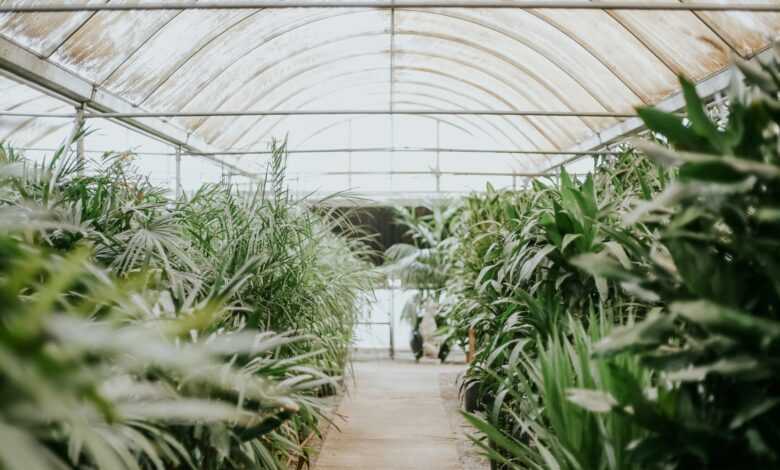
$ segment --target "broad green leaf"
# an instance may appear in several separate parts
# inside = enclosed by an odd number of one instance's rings
[[[740,311],[705,300],[684,302],[675,302],[670,305],[670,311],[709,330],[727,335],[732,335],[749,340],[760,339],[760,343],[755,345],[764,348],[776,341],[780,340],[780,322],[775,321],[748,314]]]
[[[608,336],[597,343],[594,347],[594,354],[600,356],[609,356],[630,351],[640,351],[659,346],[665,342],[675,331],[675,323],[674,316],[655,312],[650,314],[646,319],[636,324],[617,328]]]
[[[695,85],[683,76],[679,77],[686,105],[687,116],[691,123],[692,129],[707,140],[712,147],[724,153],[730,153],[731,149],[729,143],[708,116],[703,103],[697,93]]]
[[[682,149],[698,150],[706,146],[707,142],[693,130],[685,126],[681,117],[674,114],[665,112],[654,108],[646,107],[641,107],[636,109],[640,117],[647,127],[653,131],[663,135],[673,144]]]
[[[595,390],[572,388],[567,389],[567,399],[573,403],[589,411],[596,413],[606,413],[611,411],[618,406],[618,402],[607,392]]]

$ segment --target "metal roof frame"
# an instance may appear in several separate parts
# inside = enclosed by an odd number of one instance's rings
[[[46,4],[6,6],[0,7],[0,13],[40,13],[45,12],[56,13],[87,11],[91,12],[106,11],[154,11],[165,10],[169,11],[190,10],[235,10],[279,8],[454,8],[521,9],[609,10],[678,11],[724,11],[775,12],[780,11],[780,5],[761,3],[736,3],[732,4],[713,2],[683,3],[664,1],[646,1],[636,2],[595,0],[587,2],[564,0],[538,1],[517,0],[513,1],[493,1],[487,0],[467,1],[438,1],[394,0],[358,1],[351,0],[322,2],[312,1],[256,0],[254,1],[213,1],[172,3],[168,2],[157,2],[122,4],[71,4],[50,2]]]
[[[61,97],[68,101],[83,105],[105,113],[131,114],[134,110],[133,106],[115,95],[105,91],[76,75],[55,65],[7,39],[0,37],[0,68],[12,76],[20,78],[48,91],[52,96]],[[207,153],[215,149],[197,137],[163,120],[156,120],[152,123],[145,122],[132,118],[119,118],[123,123],[171,144],[195,153]],[[231,164],[212,157],[205,156],[211,160],[247,176],[257,176]]]
[[[221,160],[216,156],[262,154],[261,152],[219,151],[189,130],[185,130],[162,118],[189,117],[278,117],[318,115],[367,116],[371,115],[453,116],[471,116],[584,118],[613,118],[625,120],[596,134],[566,151],[495,151],[460,149],[448,150],[487,153],[554,155],[572,155],[572,157],[541,172],[545,174],[585,156],[605,153],[594,150],[612,144],[623,136],[641,129],[643,125],[635,113],[613,112],[605,105],[606,111],[592,111],[556,110],[552,111],[471,109],[399,109],[395,96],[395,34],[416,34],[409,31],[396,31],[395,9],[466,9],[470,8],[526,10],[549,24],[576,42],[644,102],[642,97],[600,57],[563,28],[543,16],[544,10],[604,10],[609,13],[622,10],[691,12],[715,34],[720,37],[719,31],[696,13],[716,11],[780,12],[780,4],[754,3],[723,3],[715,2],[683,3],[664,1],[613,1],[596,0],[585,2],[565,0],[536,1],[452,0],[433,1],[401,0],[349,0],[301,1],[297,0],[211,1],[196,2],[190,0],[177,3],[170,2],[79,4],[50,2],[34,5],[0,6],[0,13],[75,12],[125,11],[246,10],[302,8],[333,9],[390,9],[391,15],[390,35],[390,80],[389,109],[373,110],[348,109],[315,110],[283,109],[211,111],[201,110],[186,112],[143,112],[136,106],[95,84],[50,62],[45,57],[0,37],[0,68],[61,98],[97,110],[85,113],[83,117],[90,119],[110,119],[181,148],[180,154],[205,157],[246,176],[256,176]],[[699,83],[700,94],[709,97],[728,86],[729,71],[721,71]],[[293,150],[289,153],[430,151],[448,151],[440,148],[423,150],[399,149],[392,145],[383,149],[333,149]],[[0,112],[0,115],[24,117],[76,118],[78,114]],[[677,112],[682,106],[682,99],[679,93],[656,104],[659,108]],[[452,11],[453,17],[506,35],[506,33]],[[576,77],[564,70],[544,51],[538,52],[545,59],[557,64],[572,80],[577,81]],[[651,46],[643,45],[671,69]],[[629,26],[616,19],[629,32],[643,42]],[[207,43],[193,51],[188,60],[206,47]],[[141,102],[145,102],[162,84],[158,84]],[[231,145],[251,143],[241,141],[242,133]],[[597,97],[581,83],[579,84],[598,102]],[[495,55],[496,51],[485,48],[486,53]],[[736,53],[727,39],[720,38]],[[520,38],[511,37],[534,49]],[[176,73],[178,68],[169,73],[166,80]]]
[[[558,111],[530,110],[498,110],[474,109],[458,110],[394,109],[385,110],[359,109],[334,109],[332,110],[254,110],[208,111],[204,110],[181,112],[88,112],[83,115],[83,119],[114,119],[145,118],[184,117],[208,117],[269,116],[309,116],[332,115],[356,115],[360,116],[377,115],[433,115],[500,116],[547,117],[574,117],[630,118],[637,117],[637,113],[626,113],[599,111]],[[0,116],[54,118],[72,119],[76,117],[76,113],[36,113],[5,111],[0,111]]]
[[[628,135],[638,132],[645,128],[644,124],[639,117],[632,117],[600,132],[578,144],[568,149],[575,152],[587,152],[595,149],[604,148],[617,142]],[[729,87],[736,71],[733,67],[721,71],[695,85],[697,92],[702,99],[709,100],[718,93],[723,91]],[[686,106],[682,92],[678,92],[655,105],[656,108],[669,112],[679,112]],[[773,55],[771,45],[755,54],[750,60],[754,62],[769,60]],[[585,155],[576,154],[571,158],[565,161],[549,167],[543,171],[547,172],[552,171],[581,159]]]

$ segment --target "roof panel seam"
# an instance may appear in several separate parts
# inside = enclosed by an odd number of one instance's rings
[[[481,101],[476,98],[466,95],[442,86],[436,86],[429,84],[425,84],[425,86],[436,89],[440,89],[473,101],[483,105]],[[318,96],[303,103],[297,108],[299,109],[306,106],[311,103],[343,91],[344,90],[335,90],[325,95]],[[264,132],[257,140],[252,143],[254,145],[258,141],[266,138],[271,131],[283,121],[283,119],[279,119],[277,123]],[[457,108],[464,109],[463,107],[450,100],[446,100],[440,97],[435,97],[431,95],[419,95],[443,101]],[[507,119],[504,119],[523,136],[528,143],[534,145],[532,140],[521,130],[515,126],[512,122]],[[515,143],[515,141],[500,130],[496,128],[496,130],[503,134],[510,142]],[[372,83],[361,84],[360,86],[374,85],[387,82],[370,82]],[[249,131],[247,131],[238,139],[232,144],[235,145]],[[485,122],[491,122],[485,118],[482,117]],[[331,80],[338,77],[338,76],[328,78]],[[464,120],[468,122],[470,120],[464,117]],[[407,81],[398,83],[408,83]],[[548,142],[554,146],[553,142]],[[412,93],[404,93],[408,95]]]
[[[177,11],[150,34],[135,48],[115,67],[99,82],[99,86],[103,86],[123,67],[142,49],[154,38],[158,36],[162,30],[166,28],[166,27],[183,13],[183,11]]]
[[[250,19],[261,12],[263,10],[256,10],[239,19],[212,37],[202,45],[196,48],[172,70],[139,101],[139,106],[144,104],[148,99],[174,75],[202,50],[206,48],[216,40],[228,32],[242,23]]]
[[[480,89],[486,93],[505,103],[511,107],[509,103],[501,98],[496,94],[472,82],[457,78],[453,75],[447,75],[448,77],[462,82],[467,85]],[[288,76],[278,81],[276,85],[265,92],[262,96],[258,97],[252,102],[248,104],[248,108],[252,106],[266,95],[283,84],[287,82]],[[313,69],[330,65],[338,61],[348,60],[354,57],[348,55],[324,62],[308,68]],[[246,135],[253,128],[250,126],[228,146],[232,147]],[[546,135],[542,133],[546,140],[554,147],[557,145]],[[310,70],[296,70],[291,76],[295,76]],[[518,129],[518,130],[524,138],[533,144],[533,141],[524,133]],[[298,93],[301,90],[296,88],[292,94]],[[258,123],[262,120],[262,116],[254,122]],[[371,53],[361,54],[362,55],[375,55]],[[503,118],[508,119],[505,115]]]
[[[491,71],[463,60],[443,55],[420,52],[404,51],[404,53],[436,58],[453,62],[479,71],[487,75],[523,96],[530,102],[535,101],[528,97],[525,92],[508,82]],[[318,63],[303,70],[298,69],[289,75],[278,80],[278,84],[268,89],[265,94],[257,98],[248,104],[247,110],[266,95],[280,86],[287,83],[291,77],[300,75],[320,67],[328,66],[338,60],[344,60],[341,57],[337,59]],[[552,140],[552,138],[532,120],[526,118],[526,121],[545,137],[552,146],[556,145]],[[543,87],[548,89],[543,82],[534,75],[523,68],[522,70]],[[572,140],[576,140],[574,136],[569,133],[567,127],[561,125],[561,131],[569,136]],[[578,118],[588,128],[595,131],[595,129],[591,128],[584,119]],[[517,109],[508,102],[504,101],[511,109]],[[425,37],[427,34],[415,33]],[[300,92],[300,89],[295,89],[295,93]],[[568,105],[563,98],[561,101]],[[358,57],[357,56],[350,56],[351,58]],[[538,102],[533,104],[538,106]],[[359,54],[360,57],[365,54]]]
[[[584,83],[573,73],[559,61],[552,58],[534,43],[523,38],[517,36],[513,33],[502,28],[489,24],[451,12],[443,12],[420,10],[413,10],[419,13],[433,15],[438,15],[458,20],[478,26],[498,33],[533,50],[548,62],[552,64],[564,74],[578,84],[597,102],[606,110],[611,111],[616,111],[612,107],[605,103]],[[636,99],[641,99],[637,95]]]

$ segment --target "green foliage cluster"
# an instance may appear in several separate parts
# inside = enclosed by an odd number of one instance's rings
[[[466,201],[456,254],[458,261],[448,288],[458,299],[448,311],[448,319],[463,339],[470,328],[476,332],[478,349],[465,383],[466,395],[476,395],[485,418],[469,417],[499,447],[509,446],[502,451],[485,447],[494,459],[509,468],[623,469],[632,468],[624,448],[643,431],[622,416],[593,414],[581,408],[575,400],[587,390],[611,390],[625,375],[647,384],[651,375],[632,358],[613,361],[589,359],[593,344],[619,324],[647,313],[648,307],[631,302],[602,276],[592,276],[572,264],[573,259],[586,254],[613,253],[616,259],[631,263],[621,243],[620,214],[627,206],[625,199],[641,199],[660,190],[668,183],[669,175],[632,152],[610,159],[599,172],[579,180],[564,172],[551,183],[536,182],[527,191],[517,192],[488,190],[487,194],[470,196]],[[633,187],[626,183],[633,179],[639,183]]]
[[[324,219],[290,198],[283,185],[285,147],[275,148],[273,168],[256,190],[243,194],[226,185],[206,186],[190,197],[171,199],[134,170],[128,155],[107,154],[98,170],[87,172],[82,161],[64,147],[42,165],[34,165],[5,145],[0,153],[0,463],[0,468],[53,469],[80,468],[109,469],[284,469],[290,460],[306,461],[303,441],[316,431],[324,406],[319,396],[332,392],[343,370],[361,293],[371,288],[370,266],[358,259],[363,244],[334,236],[331,227],[341,219]]]
[[[653,230],[654,238],[641,240],[628,233],[625,242],[636,262],[623,267],[603,254],[581,258],[575,262],[589,272],[616,280],[655,309],[641,322],[615,332],[595,346],[598,357],[636,356],[660,378],[653,401],[641,393],[619,398],[606,396],[612,413],[625,415],[650,432],[632,447],[638,461],[647,467],[714,468],[776,467],[780,462],[777,446],[780,436],[775,424],[780,417],[780,383],[778,379],[780,316],[780,139],[779,64],[775,61],[766,65],[739,64],[750,87],[735,89],[727,121],[719,128],[709,120],[691,84],[684,83],[688,120],[687,126],[677,116],[644,109],[641,114],[648,128],[665,136],[675,150],[643,143],[641,149],[658,163],[678,169],[679,178],[656,199],[640,206],[628,217],[629,221],[640,221]]]
[[[416,207],[395,207],[396,223],[407,228],[405,233],[413,243],[398,243],[391,246],[385,251],[385,262],[381,269],[382,273],[392,279],[398,279],[405,288],[419,291],[404,305],[402,317],[410,322],[413,329],[412,350],[418,361],[422,356],[422,337],[419,330],[422,319],[422,312],[427,303],[433,303],[441,311],[441,305],[447,302],[445,286],[450,278],[453,265],[453,257],[458,241],[453,235],[460,218],[461,207],[457,204],[452,204],[447,201],[441,201],[426,208],[428,212],[421,215]],[[441,339],[438,356],[442,362],[447,359],[455,333],[449,326],[443,315],[437,313],[436,320]]]
[[[411,238],[412,244],[398,243],[391,246],[385,252],[386,261],[384,267],[385,274],[399,278],[404,285],[418,289],[431,297],[438,298],[448,279],[455,239],[452,237],[460,210],[459,205],[440,202],[431,206],[428,213],[420,215],[415,207],[395,207],[396,223],[407,228],[406,235]]]
[[[738,64],[747,83],[734,82],[728,117],[713,121],[691,83],[681,78],[686,104],[686,117],[646,108],[639,113],[659,144],[639,140],[621,156],[602,158],[593,174],[578,180],[563,172],[549,183],[537,182],[523,192],[494,191],[467,198],[458,231],[448,291],[457,298],[447,315],[463,339],[470,327],[477,332],[478,353],[468,372],[466,387],[477,394],[481,413],[467,416],[487,439],[478,441],[499,467],[523,469],[701,469],[775,468],[778,464],[780,385],[777,378],[780,295],[780,64],[764,65]]]

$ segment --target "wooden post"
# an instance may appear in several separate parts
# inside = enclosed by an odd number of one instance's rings
[[[474,328],[470,327],[468,331],[468,342],[467,363],[471,363],[474,359],[476,352],[476,334]]]

